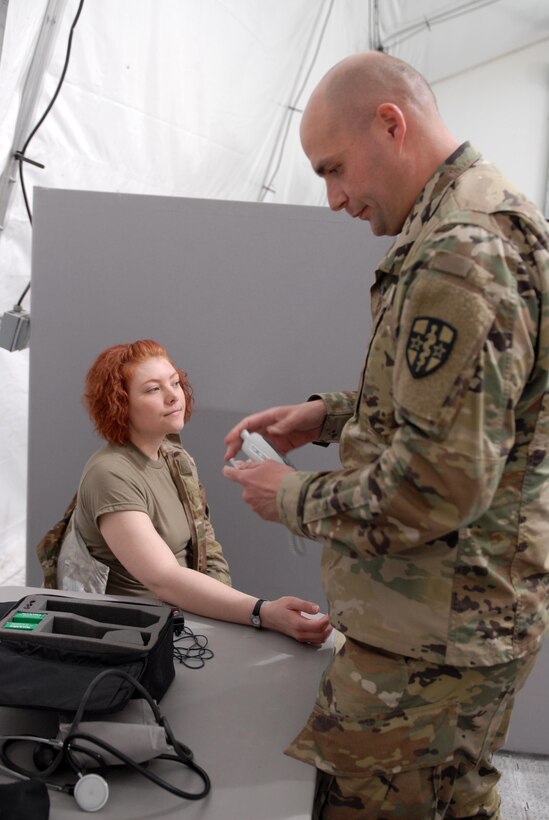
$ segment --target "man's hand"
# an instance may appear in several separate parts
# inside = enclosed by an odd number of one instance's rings
[[[225,466],[222,471],[224,476],[240,484],[243,489],[242,497],[245,502],[249,504],[256,513],[265,520],[279,522],[280,520],[277,508],[276,498],[283,477],[289,473],[293,472],[292,468],[274,461],[270,460],[261,462],[238,462],[238,467]]]
[[[297,404],[275,407],[246,417],[230,430],[225,439],[227,450],[225,456],[226,461],[237,454],[241,447],[241,434],[244,429],[251,433],[256,432],[264,436],[267,440],[278,452],[285,454],[291,450],[313,441],[319,437],[326,413],[326,407],[322,399]]]

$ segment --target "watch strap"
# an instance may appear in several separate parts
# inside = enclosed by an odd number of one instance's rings
[[[250,623],[256,628],[260,629],[262,626],[260,615],[260,610],[263,604],[266,602],[265,599],[258,599],[255,604],[250,618]]]

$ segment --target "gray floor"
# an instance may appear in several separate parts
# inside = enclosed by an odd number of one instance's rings
[[[499,785],[499,789],[502,800],[501,820],[549,820],[549,756],[519,754],[510,752],[501,752],[495,758],[495,763],[502,775]]]

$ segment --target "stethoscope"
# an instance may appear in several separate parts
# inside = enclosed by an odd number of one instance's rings
[[[78,749],[77,745],[64,750],[64,742],[56,739],[48,739],[31,735],[13,735],[0,737],[0,770],[18,779],[24,780],[37,779],[41,780],[49,790],[66,793],[73,796],[79,808],[91,812],[100,810],[106,804],[109,794],[108,782],[100,775],[93,773],[86,773],[75,767],[72,751],[81,751],[90,754],[89,750]],[[37,771],[26,770],[9,757],[8,749],[16,744],[20,745],[28,742],[33,743],[33,758]],[[74,784],[59,784],[46,780],[64,760],[69,763],[78,778]],[[53,763],[44,770],[41,765],[41,760],[47,755]]]
[[[40,779],[49,790],[71,794],[80,808],[89,812],[99,811],[106,803],[109,796],[109,787],[104,777],[95,773],[88,773],[76,756],[88,755],[96,767],[108,768],[101,753],[79,745],[78,741],[94,745],[161,787],[181,798],[196,800],[203,798],[210,791],[211,785],[207,773],[194,762],[191,749],[176,739],[167,720],[161,713],[156,703],[145,688],[134,678],[123,670],[107,669],[95,677],[88,687],[65,737],[48,739],[32,735],[14,735],[0,736],[0,769],[20,780]],[[194,793],[181,790],[156,775],[142,764],[136,762],[123,752],[97,736],[77,730],[92,692],[102,679],[110,675],[120,676],[127,680],[149,704],[157,724],[163,728],[169,745],[174,749],[175,754],[161,754],[153,758],[178,762],[192,769],[202,779],[203,787],[201,791]],[[14,761],[10,754],[11,747],[32,742],[34,770],[27,769]],[[62,785],[48,780],[65,762],[76,776],[76,782]]]

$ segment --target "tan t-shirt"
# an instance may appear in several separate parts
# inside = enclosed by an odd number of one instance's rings
[[[85,466],[79,487],[75,518],[76,526],[93,557],[107,565],[110,570],[106,592],[112,594],[152,596],[150,592],[131,575],[115,557],[103,538],[98,527],[99,517],[105,513],[123,511],[143,511],[149,516],[156,530],[172,550],[179,564],[187,567],[187,545],[190,538],[189,524],[166,461],[162,455],[157,461],[151,460],[130,444],[122,447],[107,444],[90,458]]]

